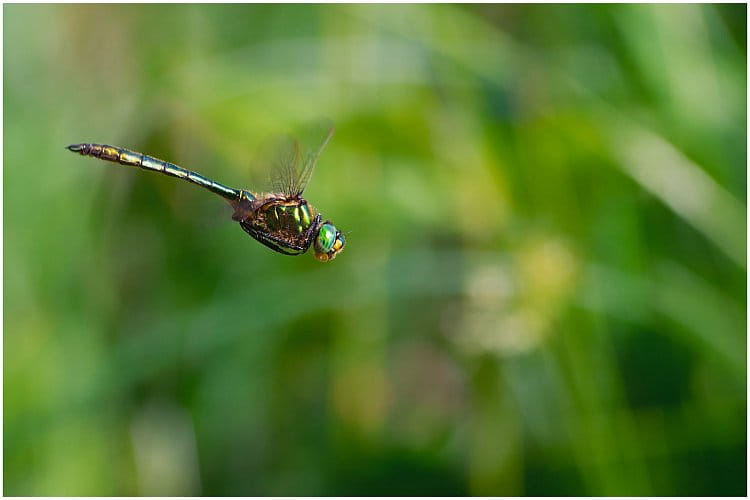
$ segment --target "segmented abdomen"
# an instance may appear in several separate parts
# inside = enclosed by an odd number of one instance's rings
[[[90,156],[108,161],[137,167],[147,170],[155,171],[173,177],[179,178],[203,187],[230,200],[235,200],[242,194],[241,190],[230,188],[207,178],[195,172],[184,169],[174,164],[137,152],[122,148],[107,145],[86,143],[67,146],[69,150],[85,156]]]

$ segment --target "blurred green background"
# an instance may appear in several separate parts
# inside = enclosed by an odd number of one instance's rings
[[[746,480],[746,6],[384,5],[137,5],[5,5],[4,17],[4,304],[3,493],[15,495],[745,495]],[[348,234],[346,250],[332,263],[279,255],[253,241],[232,220],[223,200],[185,182],[70,154],[63,147],[74,142],[104,142],[150,153],[235,187],[246,187],[251,154],[268,134],[319,117],[333,118],[338,128],[306,192],[308,199]]]

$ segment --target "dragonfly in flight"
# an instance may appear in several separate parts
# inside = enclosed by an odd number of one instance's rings
[[[345,244],[345,236],[328,220],[324,221],[321,215],[302,195],[310,179],[319,157],[333,135],[334,127],[327,125],[312,128],[315,139],[309,142],[312,147],[303,147],[296,138],[288,135],[265,147],[265,168],[270,168],[270,192],[258,192],[228,187],[197,173],[145,154],[118,147],[102,144],[84,143],[67,146],[70,151],[112,162],[141,168],[185,180],[202,187],[222,197],[229,202],[234,211],[232,217],[253,238],[273,250],[286,255],[299,255],[304,253],[312,246],[316,259],[325,262],[332,260],[341,252]]]

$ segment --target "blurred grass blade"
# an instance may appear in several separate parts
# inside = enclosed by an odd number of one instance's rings
[[[743,204],[717,183],[698,166],[663,138],[642,128],[619,127],[613,142],[614,150],[627,174],[707,237],[739,266],[746,270],[746,218]]]

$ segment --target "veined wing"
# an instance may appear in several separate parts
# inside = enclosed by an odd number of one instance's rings
[[[291,136],[284,136],[275,140],[272,147],[271,158],[269,167],[270,183],[273,191],[283,193],[288,196],[292,196],[297,195],[296,189],[301,153],[298,140]]]
[[[293,194],[298,196],[302,194],[310,179],[320,156],[332,137],[334,132],[334,126],[330,120],[323,120],[307,125],[303,130],[300,135],[302,142],[302,164],[295,177],[294,190]]]
[[[332,123],[326,119],[306,125],[301,128],[297,136],[286,135],[266,141],[260,149],[253,162],[256,175],[261,169],[267,172],[266,181],[260,183],[263,188],[268,187],[270,191],[284,194],[290,198],[300,197],[308,184],[321,153],[332,137],[334,130]]]

